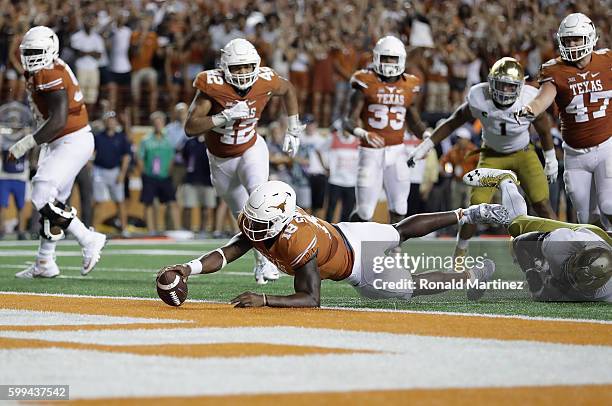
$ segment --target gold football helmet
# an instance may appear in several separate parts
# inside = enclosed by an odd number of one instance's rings
[[[516,59],[508,57],[504,57],[495,62],[490,71],[488,77],[489,88],[492,99],[498,104],[504,106],[508,106],[514,103],[520,94],[524,81],[525,77],[523,68]]]
[[[576,254],[567,260],[564,269],[567,279],[574,288],[584,293],[591,293],[605,285],[612,276],[612,252],[608,249],[599,246],[591,247],[587,246],[584,250]]]

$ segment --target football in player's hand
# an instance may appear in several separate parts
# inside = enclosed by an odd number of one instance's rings
[[[186,299],[188,295],[188,288],[184,277],[179,272],[172,270],[166,270],[158,275],[156,282],[158,296],[167,304],[171,306],[180,306]]]

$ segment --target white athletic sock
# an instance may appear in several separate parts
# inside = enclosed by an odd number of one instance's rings
[[[253,249],[255,259],[256,263],[257,266],[261,266],[269,262],[267,258],[257,250]]]
[[[461,239],[458,234],[457,239],[457,245],[456,243],[457,248],[462,249],[467,249],[469,245],[469,240],[465,239]]]
[[[55,251],[57,243],[56,241],[51,241],[41,237],[39,243],[39,247],[37,257],[37,261],[39,262],[43,261],[54,260],[55,255]]]
[[[87,240],[91,234],[91,232],[82,222],[77,216],[71,222],[67,228],[67,232],[68,231],[74,235],[80,245],[84,245]]]
[[[509,179],[505,179],[500,183],[499,187],[501,191],[502,197],[502,203],[504,207],[508,210],[511,220],[521,215],[527,215],[527,205],[523,197],[518,190],[516,184]]]

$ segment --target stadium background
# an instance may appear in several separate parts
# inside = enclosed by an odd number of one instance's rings
[[[464,93],[471,85],[485,80],[488,69],[497,58],[510,55],[520,60],[530,76],[535,75],[540,64],[556,55],[554,33],[562,16],[577,11],[590,15],[600,33],[610,32],[610,9],[607,1],[458,1],[226,1],[79,1],[53,1],[3,1],[0,21],[0,102],[18,101],[27,103],[17,49],[22,36],[31,25],[48,25],[56,31],[60,40],[61,57],[77,72],[78,46],[72,36],[88,23],[104,42],[104,51],[97,62],[99,82],[95,102],[88,104],[91,121],[101,129],[100,119],[105,112],[115,109],[134,146],[150,129],[149,114],[156,110],[167,112],[170,121],[174,119],[173,108],[180,101],[189,103],[194,93],[191,83],[198,71],[215,68],[220,48],[232,38],[243,37],[252,40],[262,57],[262,62],[290,80],[298,89],[301,116],[315,121],[325,136],[333,121],[340,117],[348,91],[347,81],[353,71],[369,65],[373,43],[384,34],[397,34],[408,46],[407,70],[421,78],[424,84],[422,93],[416,102],[424,120],[431,126],[449,114],[463,99]],[[414,212],[447,209],[442,199],[453,180],[446,179],[442,176],[435,184],[428,200],[414,204]],[[273,99],[261,120],[260,132],[266,136],[270,125],[284,127],[280,102]],[[566,211],[565,197],[555,184],[553,205],[562,218],[573,219],[571,209]],[[102,205],[94,220],[85,213],[86,223],[99,223],[113,213],[113,205]],[[137,190],[129,199],[128,210],[134,217],[143,218]],[[133,51],[139,38],[147,37],[147,51],[136,55]],[[474,144],[479,145],[477,121],[469,128]],[[384,206],[377,211],[375,220],[385,221]],[[598,47],[607,47],[609,39],[601,34]],[[140,79],[147,76],[156,77],[152,87]],[[440,158],[451,146],[447,143],[438,153]],[[78,194],[71,201],[80,209]],[[138,180],[138,172],[132,171],[129,177]],[[84,75],[80,86],[90,86]],[[198,211],[191,226],[198,224]],[[14,217],[10,208],[6,218]],[[140,85],[133,87],[136,76]]]

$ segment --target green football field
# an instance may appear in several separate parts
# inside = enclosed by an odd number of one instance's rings
[[[23,269],[34,260],[37,242],[0,241],[0,292],[25,292],[103,296],[144,297],[156,297],[155,272],[164,265],[185,262],[220,245],[220,241],[205,240],[178,243],[162,241],[134,242],[126,241],[110,241],[103,253],[102,259],[92,273],[85,277],[80,276],[81,253],[75,241],[62,241],[58,246],[57,262],[62,272],[59,277],[52,279],[21,280],[14,277],[15,273]],[[487,292],[480,302],[468,302],[463,291],[452,291],[437,295],[415,298],[409,302],[396,300],[370,300],[359,297],[350,285],[341,282],[323,281],[322,292],[322,306],[334,307],[399,309],[419,311],[433,311],[514,315],[577,319],[612,320],[612,306],[602,303],[538,303],[531,301],[526,290],[496,290]],[[277,282],[262,286],[256,285],[252,274],[253,256],[249,253],[217,274],[192,277],[189,282],[189,298],[225,302],[246,290],[270,294],[289,294],[293,292],[293,278],[283,275]],[[504,280],[522,280],[522,274],[512,262],[506,239],[482,242],[474,241],[469,249],[472,256],[483,254],[493,259],[497,265],[495,277]],[[403,248],[412,255],[451,255],[455,241],[444,240],[413,240]]]

